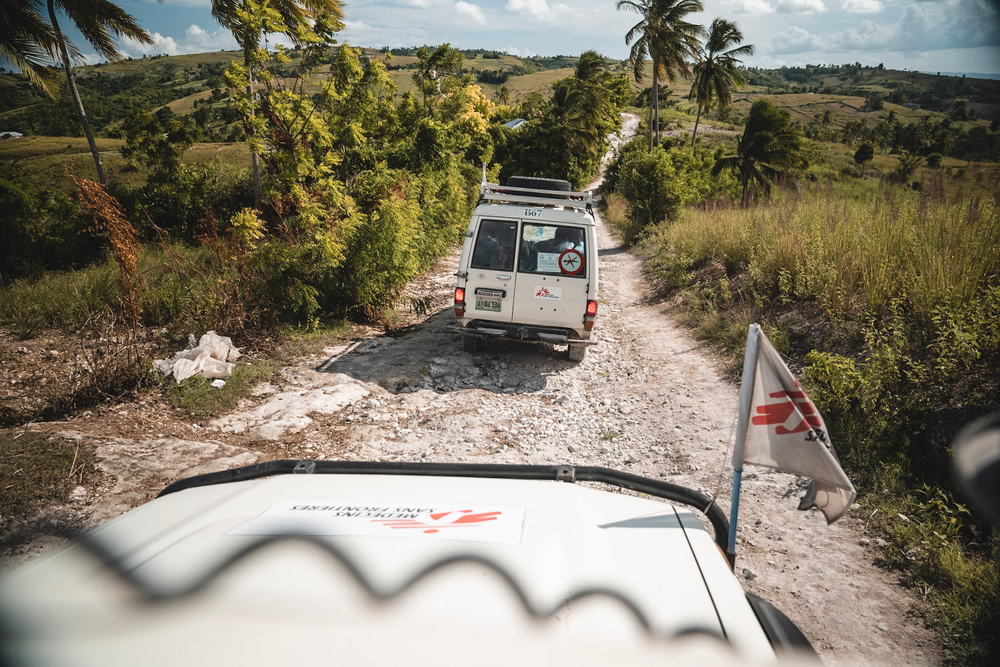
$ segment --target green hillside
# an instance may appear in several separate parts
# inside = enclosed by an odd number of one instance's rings
[[[731,129],[739,125],[755,99],[766,95],[788,111],[810,139],[836,141],[838,134],[866,131],[882,123],[894,126],[932,122],[952,137],[932,151],[960,160],[1000,162],[995,120],[1000,119],[1000,81],[902,71],[851,64],[839,66],[813,66],[767,70],[751,68],[745,71],[750,83],[735,95],[733,107],[721,116],[714,114],[702,120]],[[240,57],[239,52],[219,52],[176,56],[157,56],[78,68],[79,87],[92,124],[99,137],[115,138],[121,122],[139,110],[153,111],[160,116],[193,115],[202,131],[201,141],[230,142],[242,139],[242,131],[222,75],[229,62]],[[467,49],[461,72],[474,78],[489,97],[496,99],[500,87],[505,85],[512,103],[524,101],[536,92],[547,98],[553,82],[570,75],[577,59],[567,56],[522,58],[503,53]],[[78,137],[83,135],[65,85],[54,102],[18,76],[0,73],[0,131],[15,131],[30,136]],[[681,80],[661,87],[661,124],[664,129],[690,129],[697,108],[687,98],[690,82]],[[416,49],[379,50],[363,48],[363,58],[383,60],[390,71],[397,100],[415,88],[412,75],[417,65]],[[279,65],[275,73],[288,84],[294,75],[298,53],[291,51],[291,62]],[[641,84],[633,83],[641,106],[643,86],[647,97],[652,73],[647,65],[647,75]],[[628,63],[609,62],[612,70],[625,70]],[[309,85],[318,91],[322,78]],[[726,143],[721,136],[705,140]],[[10,157],[4,145],[0,155]]]

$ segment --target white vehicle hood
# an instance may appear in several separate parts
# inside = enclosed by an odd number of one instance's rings
[[[317,648],[326,645],[349,664],[407,660],[409,648],[430,643],[441,659],[456,647],[472,644],[508,657],[512,646],[548,645],[548,638],[594,647],[594,653],[639,650],[690,630],[725,636],[743,660],[771,660],[773,653],[739,585],[710,536],[690,512],[664,502],[561,482],[450,477],[318,475],[289,475],[188,489],[167,495],[111,521],[81,538],[99,543],[127,572],[165,599],[152,602],[76,543],[59,548],[0,580],[0,618],[14,637],[15,655],[44,664],[190,664],[194,654],[218,662],[220,649],[254,663],[287,660],[316,664]],[[312,541],[281,539],[259,546],[268,536],[307,533]],[[182,597],[173,594],[193,587],[198,591]],[[585,590],[596,594],[572,599]]]

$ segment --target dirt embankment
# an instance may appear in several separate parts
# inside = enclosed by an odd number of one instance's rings
[[[639,263],[599,222],[601,301],[595,334],[599,342],[581,363],[569,362],[561,352],[529,344],[501,343],[472,356],[445,327],[451,322],[450,297],[457,256],[451,256],[409,289],[412,297],[432,296],[431,315],[412,327],[389,336],[373,336],[327,348],[282,370],[280,382],[258,386],[254,397],[234,413],[210,422],[189,425],[173,419],[170,432],[117,437],[109,424],[92,419],[38,427],[68,438],[91,438],[101,476],[98,486],[78,489],[62,520],[84,529],[145,501],[174,478],[270,458],[290,458],[598,465],[671,481],[714,494],[724,470],[719,502],[728,507],[729,474],[726,453],[737,408],[737,387],[723,375],[717,359],[673,320],[666,305],[652,296]],[[934,638],[914,613],[919,602],[889,574],[872,566],[875,554],[864,535],[864,517],[852,515],[828,528],[819,513],[795,511],[805,485],[793,476],[760,470],[746,474],[736,570],[748,589],[776,604],[802,628],[828,664],[920,665],[940,661]],[[8,566],[59,544],[67,530],[49,529],[44,521],[8,548]],[[627,117],[626,132],[635,130],[637,118]]]

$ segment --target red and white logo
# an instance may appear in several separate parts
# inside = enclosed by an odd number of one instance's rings
[[[823,424],[815,407],[804,391],[780,391],[768,394],[769,398],[781,398],[786,399],[779,402],[769,403],[756,407],[757,416],[753,416],[751,420],[754,425],[777,425],[775,431],[777,435],[785,435],[804,432],[814,428],[823,428]]]
[[[525,512],[525,507],[491,505],[485,506],[467,504],[445,505],[414,502],[375,502],[368,500],[359,502],[349,501],[322,502],[310,501],[278,501],[262,514],[229,531],[233,535],[277,535],[296,534],[309,535],[394,537],[516,544],[520,542]]]
[[[562,287],[539,285],[535,285],[534,288],[533,298],[544,300],[561,301]]]
[[[371,522],[381,524],[392,529],[423,529],[423,533],[432,534],[446,528],[473,528],[481,525],[486,522],[495,521],[503,514],[499,511],[475,513],[470,509],[433,513],[421,516],[415,519],[375,519]]]

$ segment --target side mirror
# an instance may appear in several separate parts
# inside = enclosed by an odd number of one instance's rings
[[[974,422],[963,429],[956,437],[953,447],[957,479],[959,486],[966,494],[972,503],[990,519],[994,525],[1000,528],[1000,411]]]

